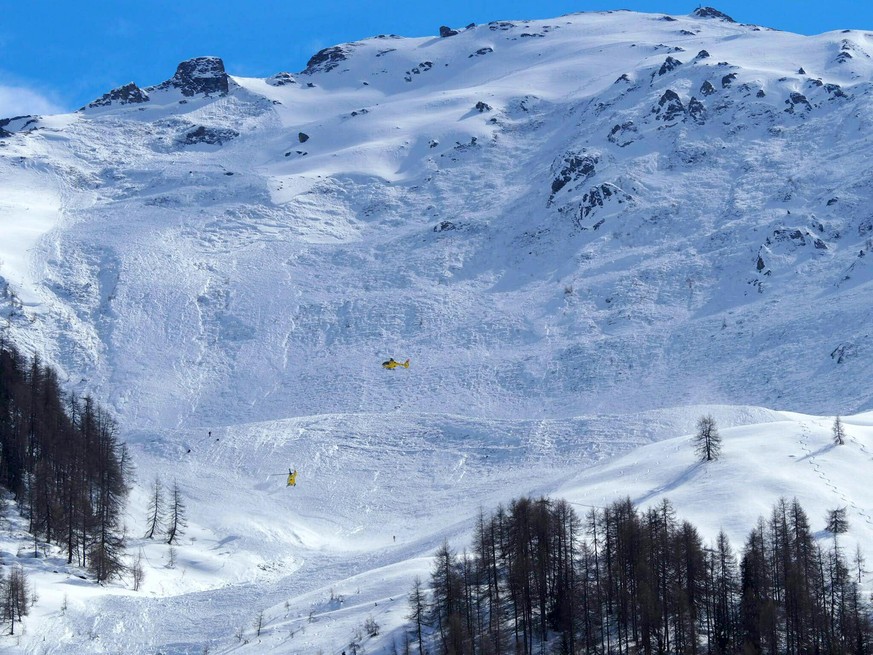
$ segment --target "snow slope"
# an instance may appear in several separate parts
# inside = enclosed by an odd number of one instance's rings
[[[405,590],[443,538],[462,544],[476,512],[525,493],[559,493],[585,506],[628,493],[641,504],[667,496],[709,536],[724,526],[738,547],[750,525],[782,495],[799,497],[814,519],[835,503],[849,504],[853,539],[868,543],[871,499],[859,481],[869,475],[871,435],[866,414],[847,420],[851,444],[826,449],[831,416],[870,410],[870,188],[872,35],[857,30],[806,37],[716,19],[621,12],[575,14],[546,21],[504,21],[462,29],[454,36],[408,39],[386,35],[329,48],[313,57],[306,71],[261,80],[228,76],[217,57],[186,61],[165,84],[117,89],[73,115],[0,120],[0,252],[0,333],[59,367],[70,390],[94,395],[116,415],[139,471],[127,518],[133,554],[141,548],[149,566],[142,591],[120,584],[98,589],[51,557],[29,561],[41,599],[15,647],[22,652],[203,652],[341,652],[369,615],[388,628],[403,622]],[[170,569],[167,546],[142,541],[147,489],[156,476],[185,490],[191,523]],[[713,411],[727,439],[723,463],[694,466],[687,442],[699,414]],[[260,645],[251,641],[251,620],[264,609],[268,630]],[[384,371],[379,364],[390,356],[413,360],[410,370]],[[3,550],[12,558],[27,539],[12,530]],[[289,465],[301,471],[297,489],[283,487]],[[387,629],[368,651],[389,646]],[[712,497],[722,503],[724,516],[712,516]]]

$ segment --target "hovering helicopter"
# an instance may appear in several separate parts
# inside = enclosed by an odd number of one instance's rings
[[[410,365],[410,358],[401,363],[391,358],[390,359],[382,363],[383,368],[387,369],[392,370],[398,367],[402,367],[408,369]]]

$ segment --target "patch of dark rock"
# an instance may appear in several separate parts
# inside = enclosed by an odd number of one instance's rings
[[[698,18],[717,19],[732,23],[737,22],[726,14],[712,7],[698,7],[691,15]]]
[[[657,106],[652,111],[656,114],[658,119],[668,123],[677,119],[685,115],[685,108],[677,93],[671,89],[667,89],[660,98]]]
[[[805,75],[806,73],[805,69],[802,67],[800,67],[797,72],[798,74]]]
[[[809,112],[812,108],[806,96],[798,92],[791,92],[788,99],[784,102],[789,105],[785,111],[789,113],[794,113],[795,107],[802,106]]]
[[[722,77],[721,82],[722,88],[729,88],[734,80],[738,77],[736,73],[730,73]]]
[[[766,94],[764,90],[763,89],[759,89],[756,94],[757,99],[758,98],[762,98],[766,96]]]
[[[211,56],[194,58],[180,63],[177,68],[176,72],[172,78],[154,87],[147,87],[146,92],[176,88],[186,97],[202,94],[208,96],[216,95],[221,96],[227,94],[229,89],[229,78],[226,73],[222,58]]]
[[[465,28],[467,31],[476,27],[476,23],[475,22],[471,22]]]
[[[551,194],[554,195],[569,183],[587,179],[594,174],[598,159],[592,156],[569,153],[564,156],[557,174],[551,185]]]
[[[507,31],[517,26],[514,23],[506,21],[496,21],[488,23],[489,29],[493,31]]]
[[[229,128],[223,128],[207,127],[201,125],[190,131],[185,134],[183,140],[183,145],[192,145],[202,143],[213,145],[221,145],[239,136],[238,132]]]
[[[703,82],[700,88],[700,93],[705,96],[708,96],[716,92],[715,87],[708,80]]]
[[[301,132],[298,133],[298,139],[300,143],[304,143],[309,140],[310,136],[305,133],[301,131]]]
[[[438,233],[447,231],[456,230],[456,225],[450,221],[443,221],[434,227],[433,231]]]
[[[493,48],[489,47],[484,47],[479,49],[474,53],[467,56],[470,58],[477,56],[481,56],[486,55],[493,52]]]
[[[280,72],[266,79],[266,83],[272,86],[283,86],[297,83],[296,80],[291,73],[285,72]]]
[[[658,76],[662,76],[667,73],[672,71],[682,65],[682,62],[676,59],[669,55],[658,70]]]
[[[491,111],[492,107],[486,103],[481,101],[478,101],[475,106],[475,109],[480,113]]]
[[[688,105],[688,116],[696,123],[700,125],[704,124],[706,120],[706,108],[701,102],[694,97],[692,97]]]
[[[438,140],[432,139],[429,142],[429,148],[436,148],[439,144]]]
[[[624,82],[631,83],[631,81],[627,73],[624,73],[619,77],[615,80],[614,84],[616,84],[620,82]]]
[[[681,29],[683,30],[680,30],[679,34],[685,36],[694,36],[697,34],[694,32],[690,31],[686,29]]]
[[[826,204],[827,206],[831,206],[837,203],[838,202],[838,198],[837,197],[833,197],[828,200]]]
[[[518,35],[522,38],[543,38],[545,35],[541,33],[531,33],[525,32]]]
[[[359,115],[368,114],[369,110],[365,108],[363,108],[359,110],[352,111],[350,115],[353,117],[355,117]]]
[[[634,142],[638,132],[634,122],[629,120],[621,124],[616,124],[611,130],[607,138],[610,142],[615,144],[620,147],[624,147]]]
[[[660,17],[660,20],[668,22],[674,22],[677,20],[671,16],[667,15],[664,15]]]
[[[831,83],[829,83],[824,85],[824,89],[830,94],[834,97],[839,98],[846,98],[847,96],[840,85]]]
[[[377,58],[383,56],[388,53],[396,51],[396,48],[390,48],[382,50],[381,50],[375,55]]]
[[[133,82],[127,84],[112,90],[81,109],[94,108],[109,106],[115,103],[122,105],[146,103],[150,100],[149,96]]]
[[[586,218],[598,207],[603,207],[605,202],[612,200],[616,200],[619,204],[631,201],[632,197],[617,186],[609,183],[603,183],[592,188],[582,196],[578,217],[580,221]],[[580,227],[586,228],[580,224]],[[599,225],[594,227],[595,230]]]
[[[348,59],[350,52],[344,46],[333,46],[323,49],[314,54],[309,60],[303,74],[310,75],[319,72],[328,72],[338,67],[340,63]]]
[[[441,38],[445,38],[453,36],[458,34],[459,32],[447,26],[440,26],[439,31],[439,35]]]
[[[710,54],[707,50],[703,49],[705,50],[700,50],[695,57],[695,60],[701,60],[705,59],[710,58]]]

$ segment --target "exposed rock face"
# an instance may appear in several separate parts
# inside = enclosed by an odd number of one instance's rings
[[[723,75],[721,82],[722,88],[729,88],[734,80],[736,79],[737,75],[736,73],[730,73],[724,76]]]
[[[737,22],[729,16],[718,10],[711,7],[698,7],[692,14],[692,16],[699,18],[717,19],[732,23]]]
[[[706,108],[701,102],[694,97],[692,97],[688,105],[688,116],[695,122],[701,125],[705,123],[706,119]]]
[[[175,74],[171,79],[153,87],[149,87],[145,90],[150,93],[158,90],[177,89],[186,97],[202,94],[206,96],[217,96],[226,95],[229,90],[229,78],[225,71],[222,59],[218,57],[207,56],[196,58],[181,62],[178,66]]]
[[[447,26],[441,26],[439,29],[439,33],[440,37],[444,38],[453,36],[458,34],[458,31],[451,28]]]
[[[653,109],[657,119],[662,120],[667,123],[673,122],[679,118],[684,117],[685,109],[677,93],[670,88],[664,92],[659,101],[658,106]]]
[[[349,58],[350,52],[345,46],[333,46],[321,50],[311,57],[307,63],[307,66],[302,73],[308,75],[319,72],[328,72],[338,67],[341,62]]]
[[[221,145],[240,135],[234,130],[227,128],[206,127],[201,125],[190,131],[185,134],[182,140],[183,145],[192,145],[202,143],[213,145]]]
[[[477,50],[476,52],[469,55],[468,58],[471,58],[477,56],[481,56],[486,55],[493,52],[493,48],[489,47],[484,47]]]
[[[133,82],[127,84],[112,90],[81,109],[105,107],[115,104],[123,105],[144,103],[150,100],[149,96]]]
[[[610,142],[615,144],[620,147],[624,147],[634,142],[638,136],[638,130],[633,121],[627,121],[621,124],[616,124],[612,129],[607,137]]]
[[[716,91],[715,87],[708,80],[703,82],[700,88],[700,93],[705,96],[710,95]]]
[[[581,180],[586,180],[594,174],[597,158],[587,155],[583,155],[572,153],[567,153],[560,162],[558,172],[551,185],[551,194],[550,199],[569,183]]]
[[[486,103],[482,101],[478,101],[475,106],[475,109],[480,113],[491,111],[492,107]]]
[[[785,102],[788,106],[785,111],[789,113],[795,113],[795,108],[800,107],[809,112],[812,108],[806,96],[798,92],[792,92],[789,97]]]
[[[676,59],[669,55],[661,66],[657,74],[661,76],[669,72],[674,70],[683,64],[682,62]]]
[[[599,208],[603,208],[605,203],[614,202],[620,204],[633,202],[633,197],[615,185],[610,183],[604,183],[591,188],[588,192],[583,195],[578,214],[575,221],[578,227],[582,229],[598,229],[604,222],[602,219],[591,225],[587,225],[585,220],[594,212]]]
[[[303,132],[299,132],[298,135],[298,139],[300,143],[304,143],[309,140],[310,136]]]
[[[293,75],[287,72],[280,72],[266,79],[266,83],[272,86],[283,86],[292,84],[296,84],[296,80]]]

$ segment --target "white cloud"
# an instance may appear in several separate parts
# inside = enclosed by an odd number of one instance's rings
[[[53,114],[62,113],[66,110],[47,97],[38,92],[23,86],[4,85],[0,83],[0,118],[31,114]]]

